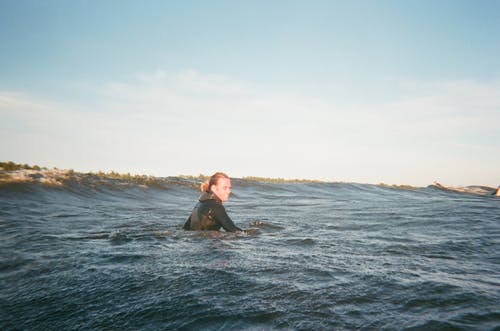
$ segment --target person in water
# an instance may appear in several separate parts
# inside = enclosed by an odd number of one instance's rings
[[[227,214],[223,205],[224,202],[228,201],[231,191],[231,182],[228,176],[224,173],[218,172],[211,176],[209,180],[201,184],[200,188],[202,192],[198,202],[195,206],[191,214],[185,223],[183,227],[184,230],[200,230],[205,231],[210,230],[215,231],[220,230],[221,226],[226,232],[232,232],[243,231],[242,229],[238,228]]]

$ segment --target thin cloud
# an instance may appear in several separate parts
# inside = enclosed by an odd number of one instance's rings
[[[138,74],[129,82],[114,82],[101,86],[94,95],[102,97],[91,112],[75,104],[64,104],[54,100],[42,100],[26,93],[8,91],[0,92],[0,112],[4,120],[2,124],[15,134],[15,147],[2,146],[3,155],[19,155],[24,160],[45,150],[44,144],[53,146],[46,153],[46,159],[62,160],[61,153],[76,167],[130,171],[139,170],[159,175],[208,172],[221,167],[238,176],[252,175],[313,178],[351,181],[405,183],[423,185],[438,179],[450,184],[485,184],[485,178],[494,178],[492,164],[499,164],[498,125],[500,120],[499,82],[452,81],[431,83],[405,82],[406,97],[398,96],[398,101],[378,104],[337,104],[335,99],[267,90],[220,75],[207,75],[191,70],[171,74],[160,70],[149,74]],[[5,129],[1,140],[8,139]],[[217,153],[212,149],[209,145],[217,146]]]

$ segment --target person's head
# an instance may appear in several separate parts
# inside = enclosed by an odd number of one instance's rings
[[[218,172],[211,176],[209,180],[201,184],[201,191],[204,192],[213,193],[223,202],[228,202],[231,191],[231,183],[230,179],[226,174],[221,172]]]

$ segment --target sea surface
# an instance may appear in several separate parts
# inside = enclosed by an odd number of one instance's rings
[[[233,196],[224,206],[238,227],[250,229],[249,233],[201,232],[182,231],[181,227],[197,201],[199,180],[171,177],[143,183],[130,179],[113,179],[92,175],[73,175],[54,184],[40,181],[4,183],[0,185],[0,330],[500,330],[500,198],[489,195],[455,192],[432,185],[422,188],[403,188],[351,183],[278,183],[233,179]]]

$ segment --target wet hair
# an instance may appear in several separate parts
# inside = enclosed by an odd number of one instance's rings
[[[204,182],[200,185],[200,188],[201,192],[206,192],[210,193],[211,192],[210,187],[211,189],[212,185],[217,185],[218,180],[221,178],[225,178],[229,179],[229,176],[224,173],[220,172],[217,172],[210,177],[210,179]]]

